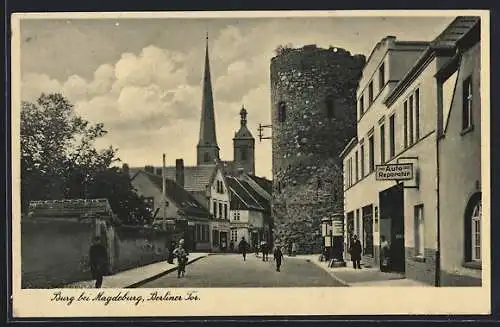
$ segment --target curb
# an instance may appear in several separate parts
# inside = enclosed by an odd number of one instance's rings
[[[307,262],[308,262],[312,263],[317,266],[324,270],[334,279],[345,287],[349,287],[353,286],[351,285],[342,279],[335,275],[335,273],[331,270],[334,270],[327,267],[325,267],[314,260],[306,258],[303,259]]]
[[[142,280],[125,287],[123,288],[136,288],[161,277],[177,270],[179,266],[175,266],[159,273]],[[210,255],[210,254],[202,256],[201,256],[191,260],[186,263],[186,266],[197,261]]]

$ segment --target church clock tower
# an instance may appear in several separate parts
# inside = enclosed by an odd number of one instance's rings
[[[240,112],[241,119],[240,122],[240,129],[235,133],[235,137],[233,138],[234,156],[234,164],[236,168],[250,174],[255,174],[255,140],[247,127],[247,111],[243,106]]]

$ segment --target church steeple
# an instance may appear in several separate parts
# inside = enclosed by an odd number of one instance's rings
[[[235,134],[233,141],[233,145],[234,161],[237,168],[242,170],[250,174],[255,174],[255,141],[250,131],[247,126],[247,111],[243,106],[240,111],[240,128]]]
[[[206,40],[205,63],[202,90],[202,103],[200,124],[199,141],[197,147],[197,164],[211,164],[219,160],[219,148],[216,137],[215,119],[211,79],[208,46],[208,34],[207,32]]]

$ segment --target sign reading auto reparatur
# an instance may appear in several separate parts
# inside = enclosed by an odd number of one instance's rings
[[[409,180],[413,179],[413,163],[406,163],[404,164],[398,164],[376,165],[376,180]]]

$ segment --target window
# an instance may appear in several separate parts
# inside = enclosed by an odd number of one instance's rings
[[[374,137],[372,134],[369,138],[368,147],[369,145],[369,173],[373,172],[374,168]]]
[[[284,101],[280,101],[278,104],[278,121],[282,123],[285,122],[286,118],[286,105]]]
[[[205,152],[204,155],[204,162],[208,162],[210,161],[210,157],[208,152]]]
[[[217,202],[215,201],[213,201],[213,214],[215,219],[217,216],[217,207],[218,209],[217,205]]]
[[[370,106],[373,102],[374,98],[373,81],[371,81],[369,85],[369,90],[368,88],[369,94],[369,104]]]
[[[416,89],[415,94],[415,139],[417,142],[420,138],[420,93],[419,89]]]
[[[247,159],[247,150],[246,148],[242,148],[240,151],[241,155],[241,159],[242,161],[246,161]]]
[[[224,204],[224,218],[227,219],[228,217],[228,208],[227,204]]]
[[[379,90],[381,91],[383,88],[385,84],[385,66],[383,62],[382,64],[379,68]]]
[[[471,248],[472,258],[471,256],[472,261],[481,261],[481,229],[482,207],[481,202],[479,202],[473,209],[471,220],[472,222],[472,250]]]
[[[473,78],[469,77],[463,81],[463,99],[462,120],[462,130],[466,130],[472,127],[472,79]]]
[[[393,158],[395,155],[395,117],[396,116],[392,115],[389,120],[389,139],[390,145],[389,143],[390,149],[390,158]]]
[[[334,107],[333,98],[332,96],[328,96],[326,99],[326,112],[327,118],[331,119],[332,118],[334,117]]]
[[[352,158],[349,158],[347,162],[347,185],[348,187],[352,185]]]
[[[355,154],[355,181],[357,182],[359,178],[358,173],[359,175],[359,160],[358,151],[356,151]]]
[[[359,100],[359,106],[360,118],[363,115],[364,111],[364,97],[362,94]]]
[[[414,207],[414,252],[415,256],[424,256],[425,247],[424,238],[424,214],[423,205],[418,205]]]
[[[238,211],[234,211],[233,214],[233,219],[239,221],[240,219],[240,212]]]
[[[232,229],[231,232],[231,240],[236,243],[238,240],[237,235],[237,231],[236,229]]]
[[[359,239],[361,231],[360,213],[360,210],[358,209],[356,209],[356,235],[358,236],[358,240]]]
[[[380,124],[380,161],[382,164],[385,163],[385,127],[383,123],[381,126]]]
[[[219,218],[222,218],[223,213],[222,204],[223,203],[219,203]]]
[[[154,198],[152,197],[145,197],[144,199],[144,203],[147,210],[152,213],[154,210]]]
[[[361,173],[361,177],[362,179],[365,175],[364,166],[364,146],[362,143],[360,150],[360,159]]]
[[[404,122],[404,148],[407,148],[408,146],[408,104],[406,100],[404,103],[404,118],[403,116]]]
[[[414,142],[414,119],[413,112],[413,96],[412,94],[409,98],[409,139],[409,143],[411,146]]]

